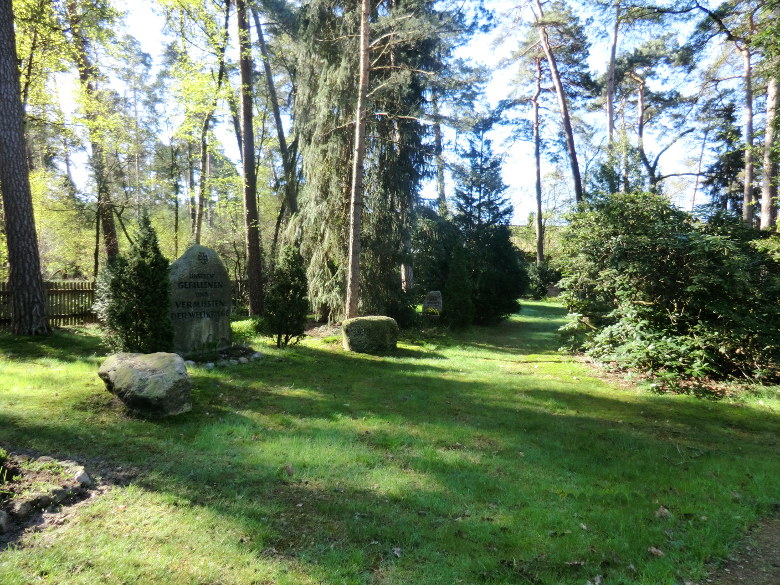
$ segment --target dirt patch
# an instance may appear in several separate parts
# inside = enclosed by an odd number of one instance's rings
[[[751,530],[741,548],[725,565],[714,572],[701,585],[780,585],[780,549],[778,545],[780,541],[780,516],[775,516],[760,523]]]
[[[138,469],[124,470],[120,467],[112,468],[98,462],[91,462],[86,465],[71,459],[59,459],[31,452],[12,452],[0,468],[0,552],[15,543],[27,532],[42,531],[48,527],[63,524],[67,518],[76,513],[76,506],[87,499],[100,495],[115,485],[126,485],[137,477]]]
[[[329,324],[324,324],[310,321],[306,325],[305,332],[307,336],[319,339],[327,337],[337,336],[341,335],[341,323]]]

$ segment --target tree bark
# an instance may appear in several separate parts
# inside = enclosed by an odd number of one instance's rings
[[[443,155],[443,144],[440,114],[438,102],[438,96],[435,90],[432,93],[433,119],[434,142],[436,171],[437,201],[438,212],[441,217],[447,217],[449,213],[447,206],[445,187],[444,160]]]
[[[110,194],[110,185],[105,168],[105,151],[102,139],[97,133],[98,115],[94,110],[92,105],[87,104],[85,113],[89,126],[88,131],[92,154],[90,161],[95,178],[97,191],[97,212],[100,219],[105,250],[108,258],[113,258],[119,254],[119,249],[114,214],[114,208]],[[78,12],[78,5],[76,0],[68,0],[66,7],[66,13],[76,52],[77,67],[81,85],[89,100],[99,100],[97,84],[98,74],[97,68],[91,61],[88,50],[88,41],[81,27],[81,18]]]
[[[14,334],[21,335],[45,334],[50,332],[46,314],[46,295],[42,281],[27,161],[24,133],[24,113],[21,100],[19,71],[17,61],[12,2],[0,2],[0,119],[4,120],[0,128],[0,187],[3,203],[9,267],[9,279],[11,302],[11,327]]]
[[[240,52],[239,67],[241,90],[242,159],[244,179],[243,191],[244,201],[244,208],[249,306],[249,316],[259,316],[263,313],[262,259],[260,242],[259,219],[257,204],[257,185],[255,163],[255,151],[253,113],[253,70],[250,33],[247,17],[246,0],[236,0],[239,47]]]
[[[608,146],[612,146],[614,139],[614,107],[615,85],[616,53],[617,49],[619,28],[621,12],[621,3],[619,1],[615,3],[615,19],[613,27],[610,49],[610,56],[607,73],[606,104],[607,127],[608,139]]]
[[[546,27],[542,22],[544,15],[540,0],[536,0],[536,5],[539,17],[539,32],[541,44],[549,65],[553,83],[557,94],[564,132],[566,148],[570,161],[575,199],[577,204],[583,201],[582,183],[576,151],[573,130],[569,113],[566,95],[562,83],[556,60],[549,43]]]
[[[225,55],[229,33],[230,0],[225,0],[225,18],[223,27],[224,32],[221,44],[217,48],[219,62],[218,67],[217,84],[210,108],[202,124],[200,142],[200,175],[194,229],[194,240],[196,244],[200,244],[201,240],[203,217],[206,196],[209,158],[208,143],[208,134],[218,101],[219,94],[226,70]]]
[[[764,150],[764,174],[762,188],[761,206],[760,229],[765,230],[771,229],[776,225],[778,164],[776,155],[773,151],[777,136],[778,79],[774,74],[768,81],[766,104],[766,124]]]
[[[744,169],[743,214],[743,220],[747,225],[752,226],[754,222],[754,207],[755,203],[753,189],[754,176],[753,155],[753,101],[751,51],[748,46],[739,50],[743,57],[744,70],[743,75],[745,107],[745,144]]]
[[[542,195],[541,172],[541,144],[540,127],[539,104],[539,97],[541,93],[541,78],[542,74],[540,57],[535,60],[535,88],[531,99],[532,105],[532,116],[535,165],[535,177],[536,211],[535,223],[536,233],[536,262],[537,266],[541,266],[544,261],[544,228],[542,214]]]
[[[353,155],[352,181],[350,203],[349,250],[345,318],[357,317],[358,312],[360,267],[360,237],[362,213],[363,183],[365,144],[365,104],[369,83],[370,50],[369,41],[369,26],[370,0],[360,0],[360,31],[358,96],[357,94],[355,141]]]

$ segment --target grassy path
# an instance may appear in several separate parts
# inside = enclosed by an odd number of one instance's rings
[[[780,401],[775,393],[741,403],[709,402],[682,396],[656,396],[597,379],[589,367],[557,352],[556,330],[565,317],[560,306],[525,302],[522,313],[496,328],[478,328],[456,336],[406,340],[394,358],[347,354],[328,340],[311,340],[289,352],[266,349],[263,361],[219,371],[194,370],[194,411],[170,421],[145,421],[128,417],[104,390],[95,373],[103,355],[95,337],[66,335],[25,344],[0,336],[0,447],[21,448],[137,471],[133,482],[83,504],[59,526],[24,538],[17,548],[0,553],[0,584],[48,583],[325,584],[585,583],[667,585],[703,578],[705,563],[724,556],[750,525],[780,503]]]

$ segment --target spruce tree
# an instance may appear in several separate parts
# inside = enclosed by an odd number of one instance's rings
[[[304,335],[305,325],[309,309],[309,305],[307,296],[308,288],[303,260],[298,251],[293,246],[288,246],[283,251],[274,273],[272,283],[267,292],[265,300],[265,312],[259,323],[259,332],[274,337],[278,349],[298,342]]]
[[[95,307],[103,326],[105,343],[113,350],[146,353],[171,350],[173,341],[173,330],[169,315],[170,294],[169,261],[161,255],[156,234],[145,211],[139,221],[139,231],[128,256],[119,255],[111,259],[100,275],[97,285],[97,299]]]

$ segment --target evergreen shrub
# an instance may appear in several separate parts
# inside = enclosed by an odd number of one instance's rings
[[[282,252],[280,260],[276,267],[271,284],[266,293],[264,314],[257,322],[258,331],[275,339],[276,346],[280,348],[295,344],[303,338],[305,330],[305,325],[309,309],[307,279],[303,260],[297,249],[288,245]]]
[[[529,282],[528,287],[528,294],[535,299],[544,299],[547,295],[548,285],[557,283],[561,279],[561,274],[559,270],[552,267],[548,259],[546,258],[540,265],[534,261],[527,264],[527,270]]]
[[[97,279],[95,309],[102,324],[104,341],[111,350],[146,353],[171,350],[173,342],[173,329],[169,314],[170,294],[169,261],[161,255],[156,234],[146,213],[140,217],[137,236],[127,257],[120,255],[109,260]]]
[[[656,194],[616,194],[591,202],[572,217],[564,238],[564,252],[561,256],[563,296],[576,319],[564,329],[571,347],[580,349],[603,362],[653,373],[664,380],[699,379],[737,379],[765,382],[780,382],[780,263],[759,245],[765,235],[742,226],[738,220],[719,215],[700,222]]]

